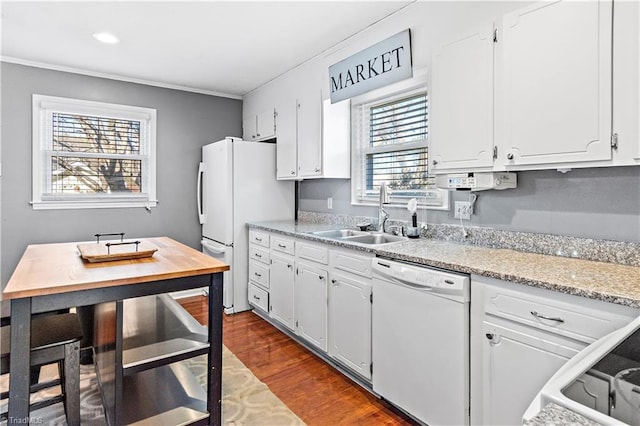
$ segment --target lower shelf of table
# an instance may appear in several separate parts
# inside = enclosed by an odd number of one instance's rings
[[[184,361],[144,371],[124,378],[123,401],[123,416],[124,424],[143,425],[179,425],[196,424],[208,418],[206,391]]]

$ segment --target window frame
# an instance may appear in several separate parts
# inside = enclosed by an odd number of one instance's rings
[[[352,146],[351,150],[352,164],[351,195],[351,204],[359,206],[377,206],[379,202],[378,196],[367,196],[365,187],[366,183],[366,154],[376,153],[402,151],[419,148],[429,149],[429,132],[423,141],[403,143],[402,148],[398,149],[398,145],[389,145],[371,149],[369,145],[368,131],[369,125],[364,119],[366,115],[362,109],[383,104],[425,93],[429,103],[429,93],[427,89],[427,82],[426,75],[421,75],[368,93],[357,97],[352,98],[351,112],[352,116]],[[449,191],[436,188],[426,190],[426,197],[416,197],[419,209],[444,210],[449,210]],[[394,197],[392,192],[390,207],[405,207],[408,201],[414,197],[408,196]]]
[[[157,207],[156,192],[156,110],[148,108],[34,94],[32,98],[32,198],[31,205],[34,210],[65,209],[123,208],[143,207],[148,208]],[[136,157],[142,161],[142,189],[147,191],[141,193],[95,194],[49,194],[51,174],[51,157],[56,154],[52,151],[53,143],[53,132],[52,117],[54,113],[63,113],[140,121],[140,152]],[[113,158],[114,154],[97,155],[84,154],[88,157]],[[123,159],[130,159],[132,155],[122,155]]]

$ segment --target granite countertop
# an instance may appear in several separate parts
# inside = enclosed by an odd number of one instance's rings
[[[524,252],[508,249],[493,248],[426,238],[422,238],[380,245],[369,245],[320,237],[310,232],[341,228],[337,225],[286,221],[252,222],[248,227],[279,233],[290,236],[363,251],[372,252],[378,255],[468,274],[474,274],[619,304],[640,309],[640,267],[588,260]]]
[[[561,406],[551,403],[544,407],[543,410],[534,417],[524,423],[524,426],[547,426],[551,425],[558,426],[573,426],[577,425],[586,426],[595,426],[601,424],[585,418],[581,415]]]

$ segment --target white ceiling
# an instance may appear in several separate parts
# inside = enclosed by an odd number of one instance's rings
[[[412,1],[230,1],[116,1],[82,2],[42,1],[4,1],[0,2],[1,20],[1,60],[112,77],[201,92],[239,97],[320,53],[407,5]],[[97,42],[91,35],[103,31],[111,32],[120,39],[120,44],[108,45]]]

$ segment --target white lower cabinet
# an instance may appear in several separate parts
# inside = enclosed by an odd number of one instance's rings
[[[272,252],[271,255],[270,280],[269,297],[270,305],[269,314],[271,318],[277,321],[291,330],[295,330],[294,323],[294,260],[292,256]]]
[[[298,261],[296,265],[295,288],[295,330],[298,335],[324,352],[327,352],[327,282],[328,274],[327,270],[303,261]]]
[[[343,248],[334,248],[330,245],[252,229],[250,233],[249,303],[274,325],[281,326],[292,332],[291,336],[335,360],[338,365],[364,381],[371,381],[371,301],[372,295],[371,260],[374,254]]]
[[[595,340],[625,325],[640,314],[637,309],[479,276],[472,276],[471,329],[471,424],[521,424],[523,414],[535,396],[554,373],[569,359]]]
[[[535,395],[555,372],[570,358],[584,348],[586,344],[531,330],[501,327],[483,320],[482,329],[485,337],[482,350],[484,393],[484,424],[499,425],[520,424],[524,412]]]
[[[353,371],[366,379],[371,381],[371,338],[372,308],[371,304],[372,288],[371,280],[351,274],[331,271],[329,287],[329,327],[328,331],[329,341],[328,354]]]

